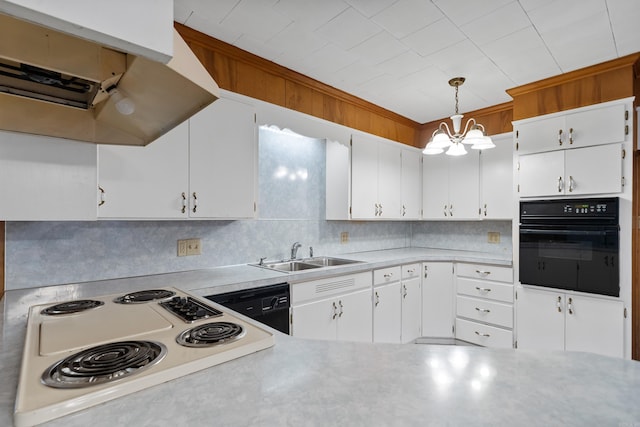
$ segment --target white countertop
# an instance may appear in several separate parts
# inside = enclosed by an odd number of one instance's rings
[[[277,333],[274,347],[99,405],[78,413],[52,421],[49,425],[58,426],[168,425],[281,426],[367,425],[634,425],[640,424],[640,406],[636,403],[640,388],[640,363],[584,353],[562,352],[538,352],[459,346],[364,344],[303,340]],[[0,425],[11,425],[13,408],[25,331],[26,307],[46,302],[161,286],[175,286],[202,295],[222,290],[318,277],[316,271],[305,275],[281,273],[249,266],[233,266],[215,269],[7,292],[1,308],[3,321],[0,339],[0,366],[3,370],[3,380],[0,386]],[[481,254],[413,249],[401,249],[340,256],[365,261],[366,269],[420,261],[460,261],[510,265],[510,261]],[[337,275],[351,272],[354,265],[334,269]]]

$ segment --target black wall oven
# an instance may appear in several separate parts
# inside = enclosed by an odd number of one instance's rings
[[[521,283],[611,296],[619,297],[619,198],[599,198],[597,199],[569,199],[526,201],[520,202],[519,259],[519,278]]]

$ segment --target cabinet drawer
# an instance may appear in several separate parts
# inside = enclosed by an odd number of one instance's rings
[[[464,317],[474,320],[494,324],[502,327],[513,328],[513,305],[463,296],[457,296],[457,308],[456,310],[457,316]]]
[[[481,264],[457,264],[457,276],[461,276],[486,280],[498,281],[502,282],[513,283],[513,271],[511,267],[506,267]]]
[[[291,283],[290,289],[291,295],[291,305],[301,304],[299,303],[342,294],[369,287],[371,287],[371,271],[355,274],[335,277],[304,282],[295,283]]]
[[[419,276],[421,272],[421,268],[419,263],[414,264],[402,265],[402,279],[408,279],[412,278],[417,277]]]
[[[512,331],[507,329],[486,325],[463,319],[456,319],[456,338],[464,341],[488,347],[513,348],[513,338]]]
[[[504,283],[459,277],[457,279],[457,293],[459,294],[488,299],[512,303],[514,299],[513,285]]]
[[[387,268],[375,270],[373,272],[373,280],[374,286],[398,281],[402,278],[401,271],[401,266],[396,266]]]

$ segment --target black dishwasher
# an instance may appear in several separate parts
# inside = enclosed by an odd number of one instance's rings
[[[236,291],[208,296],[206,298],[217,303],[284,333],[289,334],[289,314],[290,300],[289,283],[283,283],[269,286]]]

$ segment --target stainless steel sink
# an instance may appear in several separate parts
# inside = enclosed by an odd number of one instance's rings
[[[295,260],[272,262],[266,262],[262,264],[249,264],[258,267],[270,269],[283,272],[287,272],[302,271],[311,269],[315,269],[327,267],[344,265],[362,262],[348,259],[329,257],[314,257],[300,260]]]
[[[261,267],[282,271],[288,272],[297,271],[320,268],[322,265],[313,264],[309,264],[304,262],[298,261],[281,261],[283,262],[267,263],[262,265],[254,264],[255,265]]]
[[[307,258],[302,261],[308,264],[318,265],[324,267],[345,265],[349,264],[360,263],[361,261],[352,260],[348,259],[331,257],[315,257],[311,258]]]

